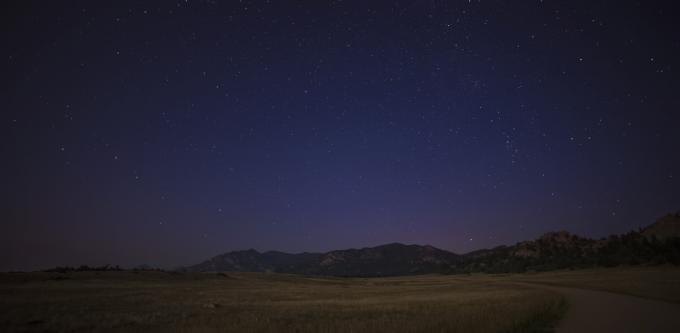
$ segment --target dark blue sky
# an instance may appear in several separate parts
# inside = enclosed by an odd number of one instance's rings
[[[430,244],[459,253],[534,238],[547,231],[564,229],[593,238],[649,225],[658,216],[680,209],[680,76],[680,24],[671,1],[188,1],[46,2],[17,1],[3,3],[2,150],[0,269],[36,269],[58,265],[103,264],[173,266],[194,263],[216,254],[237,249],[320,251],[395,242]]]

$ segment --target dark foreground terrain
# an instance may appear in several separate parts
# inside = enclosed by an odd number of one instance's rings
[[[580,325],[591,322],[580,308],[589,302],[574,298],[572,290],[581,291],[598,300],[602,289],[606,295],[615,295],[614,303],[621,303],[621,299],[631,302],[633,311],[639,302],[646,308],[651,304],[660,304],[664,312],[653,317],[655,321],[672,323],[680,317],[680,270],[676,267],[639,267],[506,275],[432,275],[384,278],[348,278],[316,277],[260,273],[232,273],[228,274],[145,272],[8,273],[0,275],[0,331],[5,332],[177,331],[182,332],[501,332],[536,332],[549,331],[556,325],[560,331],[569,331],[560,317]],[[646,321],[645,314],[629,314],[617,320]]]

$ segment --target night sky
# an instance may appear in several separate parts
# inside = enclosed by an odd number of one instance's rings
[[[680,208],[680,22],[673,2],[639,1],[186,1],[25,1],[3,2],[1,119],[0,270],[42,269],[58,265],[143,264],[167,268],[196,263],[229,250],[325,251],[395,242],[429,244],[458,253],[535,238],[548,231],[563,229],[592,238],[636,229]]]

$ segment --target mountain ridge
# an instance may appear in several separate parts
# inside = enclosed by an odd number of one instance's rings
[[[462,254],[458,254],[429,245],[407,244],[393,242],[372,247],[354,248],[317,253],[312,252],[290,253],[273,250],[262,252],[253,249],[227,252],[181,270],[193,272],[245,271],[256,272],[271,272],[316,275],[347,276],[386,276],[437,273],[470,273],[474,272],[503,273],[603,266],[613,266],[627,264],[658,264],[665,263],[680,264],[680,212],[661,217],[654,223],[637,231],[596,239],[578,236],[565,230],[547,232],[534,240],[522,241],[512,245],[502,245],[489,249],[482,249]]]

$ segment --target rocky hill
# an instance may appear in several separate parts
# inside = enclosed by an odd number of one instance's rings
[[[658,239],[665,239],[677,237],[680,237],[680,212],[673,214],[669,214],[659,219],[653,224],[647,227],[642,230],[642,234],[647,237],[654,237]]]
[[[680,265],[680,213],[664,216],[648,227],[621,235],[612,235],[606,238],[598,239],[584,238],[565,231],[550,232],[535,240],[520,242],[511,246],[500,246],[493,249],[480,250],[463,255],[456,266],[451,267],[451,272],[458,273],[481,272],[497,273],[552,270],[559,269],[605,266],[672,263]]]

